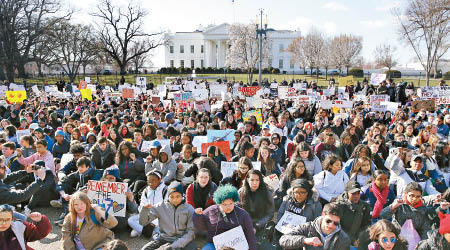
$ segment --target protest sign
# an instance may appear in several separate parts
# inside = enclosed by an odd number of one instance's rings
[[[184,90],[187,91],[194,91],[195,89],[195,82],[193,81],[185,81],[184,84]]]
[[[88,89],[80,89],[80,91],[82,99],[86,99],[91,101],[93,100],[92,95],[91,89],[90,89],[86,88]]]
[[[249,246],[242,228],[240,225],[236,227],[213,237],[213,241],[215,249],[222,249],[226,247],[230,247],[231,249],[240,250],[248,250]]]
[[[234,143],[233,142],[234,138],[234,134],[235,130],[233,129],[227,129],[225,130],[207,130],[207,135],[208,141],[206,142],[208,142],[229,141],[230,145],[230,149],[234,147]]]
[[[405,89],[405,93],[407,97],[413,95],[414,93],[414,89]]]
[[[201,154],[202,153],[201,149],[202,149],[201,147],[202,143],[207,143],[208,141],[208,137],[206,136],[194,136],[193,139],[192,143],[193,147],[196,147],[197,151],[197,153]]]
[[[251,116],[255,116],[257,121],[258,125],[262,125],[263,122],[262,117],[261,110],[259,109],[257,110],[253,110],[247,111],[243,113],[243,118],[244,122],[248,121],[249,120]]]
[[[428,100],[416,100],[411,103],[411,108],[413,112],[418,112],[422,109],[426,110],[427,111],[434,111],[435,103],[436,102],[432,99]]]
[[[195,110],[197,110],[199,112],[209,112],[211,111],[211,107],[208,100],[204,100],[206,101],[196,101],[194,102],[194,106]]]
[[[354,85],[354,80],[353,76],[347,76],[345,77],[339,77],[339,80],[338,81],[340,86],[345,86]]]
[[[122,98],[127,99],[127,98],[134,99],[134,89],[130,88],[123,88],[122,91]]]
[[[36,95],[40,95],[40,92],[37,86],[38,85],[34,85],[32,86],[32,90]]]
[[[370,101],[371,105],[373,103],[386,102],[390,101],[390,99],[389,95],[370,95]]]
[[[335,88],[331,88],[333,89],[323,89],[323,95],[326,96],[330,96],[335,94]]]
[[[10,83],[10,87],[9,85],[10,90],[15,91],[25,91],[25,89],[23,85],[19,85],[14,83]]]
[[[238,169],[238,162],[228,162],[222,161],[221,164],[221,172],[224,178],[226,177],[230,177],[234,171]]]
[[[257,161],[259,162],[252,162],[253,169],[255,169],[261,171],[261,162]]]
[[[440,96],[439,91],[441,90],[437,87],[421,87],[421,88],[417,90],[417,93],[420,98],[424,100],[435,99],[439,97]]]
[[[230,142],[228,141],[217,141],[219,142],[202,143],[201,146],[201,150],[202,154],[207,154],[207,148],[210,146],[214,146],[218,147],[220,151],[227,159],[228,162],[230,160],[232,156],[230,148]]]
[[[32,134],[30,133],[30,129],[25,129],[23,130],[17,130],[16,133],[17,141],[21,142],[20,141],[20,138],[23,136]]]
[[[8,89],[6,85],[0,85],[0,97],[2,97],[6,96],[6,91],[7,93]]]
[[[26,91],[6,91],[6,98],[8,102],[13,103],[22,103],[23,101],[23,100],[27,99]]]
[[[136,85],[141,87],[145,87],[146,85],[146,77],[136,77]]]
[[[91,83],[91,81],[90,77],[85,77],[85,82],[90,83]]]
[[[114,216],[125,217],[126,207],[126,194],[128,187],[128,183],[116,182],[99,181],[89,180],[88,187],[88,196],[92,204],[104,205],[106,210]]]
[[[386,80],[386,74],[371,73],[370,84],[373,85],[378,85],[384,80]]]
[[[256,95],[256,93],[259,89],[259,87],[257,86],[253,86],[249,87],[239,87],[238,90],[243,96],[252,96]]]
[[[444,104],[446,104],[444,105],[450,104],[450,97],[441,97],[436,99],[436,103],[437,105]]]
[[[305,95],[298,95],[297,99],[295,100],[296,102],[297,103],[301,105],[309,105],[311,102],[311,96]]]
[[[275,82],[270,84],[270,88],[274,88],[274,89],[278,88],[278,83]]]
[[[192,92],[193,99],[194,97],[195,101],[203,101],[208,100],[208,90],[206,89],[199,89]]]
[[[193,100],[193,96],[192,92],[178,92],[180,93],[175,93],[173,94],[175,102],[186,102],[191,101]]]
[[[150,151],[150,147],[152,143],[152,141],[143,141],[141,147],[140,151],[144,152],[148,152]]]
[[[341,100],[337,100],[335,101],[334,102],[334,107],[339,108],[345,108],[352,109],[353,107],[353,101]]]
[[[299,215],[293,213],[288,211],[285,211],[282,217],[278,223],[275,228],[280,232],[284,234],[289,234],[294,231],[296,227],[305,223],[306,223],[306,217]]]
[[[333,101],[331,100],[320,100],[320,107],[322,107],[324,109],[331,109],[333,104]]]
[[[277,190],[279,187],[280,182],[278,176],[275,174],[274,174],[264,177],[264,182],[272,188],[272,190]]]
[[[222,98],[222,93],[226,93],[227,91],[227,85],[223,84],[210,84],[209,86],[210,94],[211,98]]]
[[[255,96],[251,97],[246,97],[246,100],[248,107],[255,108],[262,108],[263,106],[263,99],[262,99],[258,96]]]
[[[289,88],[288,86],[278,86],[278,97],[281,99],[286,99],[288,98],[288,94]]]

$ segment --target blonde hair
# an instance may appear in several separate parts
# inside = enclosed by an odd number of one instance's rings
[[[75,236],[77,224],[76,222],[77,220],[77,212],[75,211],[74,204],[75,200],[79,200],[85,203],[86,205],[85,218],[91,217],[90,216],[90,210],[92,209],[90,200],[86,193],[79,191],[70,196],[69,208],[71,224],[71,234],[73,239]]]

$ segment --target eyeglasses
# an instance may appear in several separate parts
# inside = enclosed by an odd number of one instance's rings
[[[294,194],[301,195],[303,196],[308,194],[308,192],[300,191],[296,192],[294,192]]]
[[[12,218],[7,218],[9,219],[0,219],[0,224],[7,224],[11,222],[12,220]]]
[[[340,224],[340,222],[337,222],[330,219],[328,219],[325,221],[326,223],[327,224],[333,223],[335,226],[339,226]]]
[[[382,240],[383,243],[386,243],[390,241],[392,243],[396,243],[396,239],[397,240],[395,237],[391,238],[383,237]]]

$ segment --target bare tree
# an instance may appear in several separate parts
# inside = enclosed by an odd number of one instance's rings
[[[287,50],[292,56],[292,62],[296,62],[300,64],[303,69],[303,73],[307,72],[306,71],[305,68],[307,64],[302,47],[303,47],[302,42],[303,44],[303,38],[301,37],[297,37],[299,38],[295,38],[288,47]]]
[[[122,75],[126,74],[127,64],[136,57],[143,55],[165,43],[162,39],[162,32],[152,33],[144,33],[143,20],[147,15],[147,11],[141,8],[139,4],[135,4],[131,0],[126,8],[121,8],[112,4],[111,0],[100,0],[97,6],[96,12],[92,13],[92,16],[97,18],[100,22],[98,24],[98,31],[100,35],[100,39],[102,44],[102,49],[116,62],[120,69],[120,74]],[[143,41],[143,45],[136,50],[130,50],[134,43],[139,41]]]
[[[434,60],[433,61],[434,74],[434,78],[437,78],[438,74],[438,68],[440,59],[446,54],[450,47],[450,44],[449,37],[446,37],[441,44],[441,45],[437,52]]]
[[[332,39],[330,49],[331,47],[331,52],[333,64],[339,69],[340,73],[342,73],[342,68],[345,67],[348,75],[348,69],[354,65],[358,61],[362,48],[362,37],[351,35],[342,34]]]
[[[70,77],[70,81],[73,82],[78,73],[83,62],[88,61],[95,55],[95,39],[96,39],[91,31],[93,29],[89,26],[84,26],[79,24],[73,25],[68,22],[60,22],[55,30],[51,35],[54,49],[51,51],[55,57],[58,64],[62,66],[64,72]]]
[[[331,43],[331,39],[327,38],[325,39],[324,40],[324,44],[320,54],[320,58],[319,63],[320,67],[321,67],[325,68],[325,72],[326,78],[327,80],[328,74],[328,70],[331,65],[332,67],[332,60]]]
[[[301,46],[306,63],[310,69],[311,71],[310,73],[312,76],[313,72],[313,68],[317,68],[316,72],[318,73],[318,69],[320,65],[320,57],[322,49],[323,49],[324,41],[323,35],[317,30],[313,28],[310,31],[304,38],[302,41]]]
[[[378,67],[387,67],[390,72],[391,68],[396,66],[398,62],[395,58],[396,47],[388,44],[379,44],[374,51],[375,61]]]
[[[130,60],[131,65],[133,68],[134,73],[137,74],[139,71],[139,69],[143,68],[146,63],[149,62],[149,58],[150,54],[148,53],[146,54],[142,54],[137,56]],[[137,41],[137,42],[133,44],[134,45],[130,48],[131,52],[131,53],[135,53],[137,51],[142,50],[145,45],[146,44],[142,41]]]
[[[230,38],[228,42],[230,46],[227,50],[226,59],[226,66],[234,68],[241,68],[245,69],[248,75],[249,83],[251,83],[253,78],[253,72],[257,67],[259,60],[259,42],[256,36],[256,30],[254,24],[233,24],[228,27],[228,31]],[[262,54],[263,62],[263,69],[267,64],[269,56],[269,49],[268,49],[270,41],[269,39],[263,39],[263,56]]]
[[[26,77],[25,70],[25,64],[33,60],[34,57],[32,52],[39,40],[39,37],[43,35],[46,31],[51,30],[56,23],[70,17],[71,13],[65,14],[61,16],[62,8],[59,0],[2,0],[0,3],[0,51],[0,63],[6,71],[6,75],[9,81],[14,81],[14,71],[17,70],[20,77]]]
[[[394,15],[397,17],[399,24],[400,39],[409,44],[413,49],[419,61],[425,70],[426,78],[426,85],[429,86],[430,73],[433,67],[433,62],[436,62],[439,48],[449,35],[450,31],[449,21],[450,5],[450,0],[410,0],[402,13],[400,9],[397,8],[393,10]]]

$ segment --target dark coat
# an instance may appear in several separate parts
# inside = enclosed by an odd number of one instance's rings
[[[428,235],[428,239],[424,240],[420,242],[419,243],[416,249],[417,250],[439,250],[450,249],[450,243],[448,243],[444,237],[436,230],[431,232]]]
[[[102,156],[99,144],[98,142],[90,149],[91,159],[91,165],[97,169],[105,169],[111,166],[111,165],[115,164],[115,160],[116,148],[113,142],[109,140],[108,139],[108,144],[103,155],[103,159],[102,161]]]
[[[11,190],[8,184],[9,184],[15,181],[23,178],[27,176],[26,171],[16,171],[6,176],[5,180],[0,180],[0,204],[15,204],[24,202],[29,200],[33,194],[39,191],[44,182],[39,178],[24,190]]]

